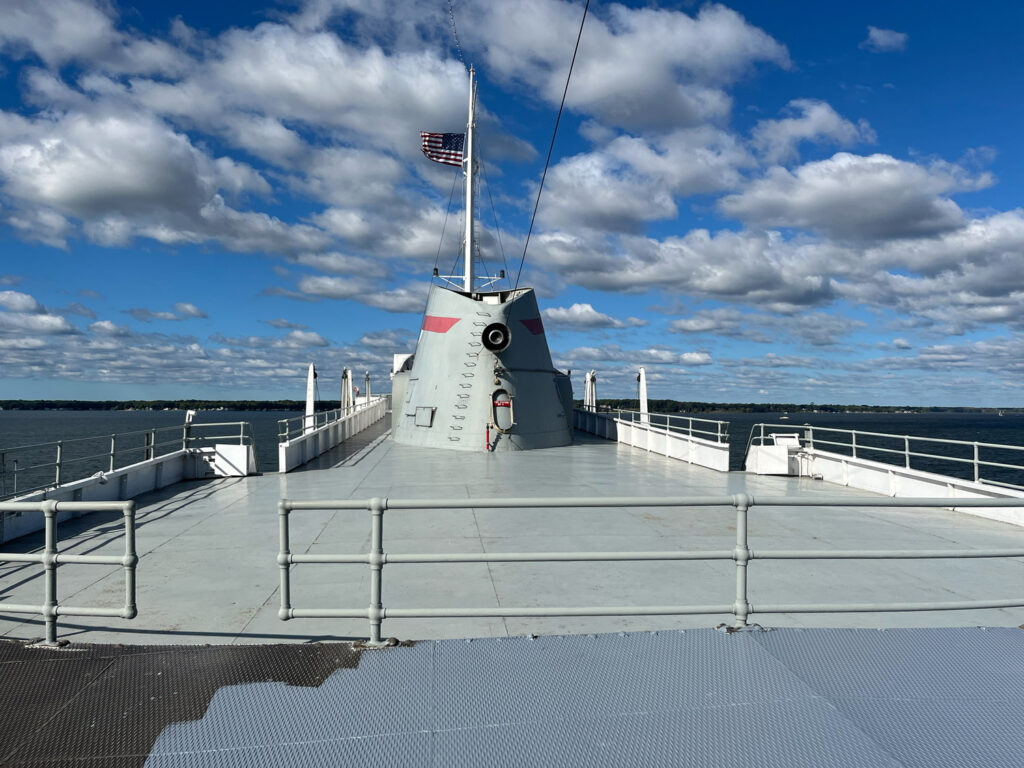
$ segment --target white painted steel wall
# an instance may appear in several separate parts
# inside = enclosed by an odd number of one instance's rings
[[[377,396],[368,405],[364,405],[353,413],[340,419],[326,424],[312,431],[279,444],[279,453],[278,458],[279,472],[285,473],[311,460],[335,447],[350,437],[362,431],[383,418],[386,412],[386,398]]]
[[[43,489],[18,497],[17,501],[117,501],[130,499],[184,480],[246,475],[256,473],[255,457],[252,446],[244,445],[218,444],[211,447],[176,451],[147,460],[65,484],[55,489]],[[0,518],[0,543],[43,529],[44,518],[39,515],[3,514]],[[58,522],[83,513],[59,512]]]
[[[746,470],[760,474],[772,474],[811,477],[836,484],[900,498],[926,497],[937,498],[1023,498],[1022,492],[866,459],[803,447],[796,449],[775,445],[758,446],[751,444],[746,460]],[[961,508],[951,505],[953,509],[969,514],[1018,525],[1024,527],[1024,508]]]
[[[727,442],[717,442],[658,427],[654,425],[620,419],[612,415],[599,413],[577,408],[574,412],[574,425],[576,429],[672,458],[726,473],[729,468],[729,447]]]

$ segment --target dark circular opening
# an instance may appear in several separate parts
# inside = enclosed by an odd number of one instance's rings
[[[484,347],[493,352],[499,352],[507,348],[510,343],[510,332],[508,327],[501,323],[493,323],[484,328],[482,335],[482,340]]]

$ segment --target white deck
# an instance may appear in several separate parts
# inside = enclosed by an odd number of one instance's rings
[[[577,432],[573,447],[498,454],[449,452],[399,445],[383,436],[381,425],[316,461],[314,467],[288,474],[184,483],[138,498],[138,617],[134,621],[65,617],[58,623],[58,636],[77,642],[249,644],[366,638],[368,621],[327,619],[278,620],[278,499],[419,498],[489,496],[701,496],[743,492],[759,495],[870,495],[817,481],[714,472]],[[734,566],[728,562],[427,564],[391,564],[384,569],[384,604],[389,607],[731,604]],[[653,510],[617,508],[584,510],[519,510],[388,511],[384,517],[386,552],[455,552],[731,549],[735,539],[732,509]],[[964,560],[751,562],[749,601],[781,603],[961,600],[1007,598],[1024,593],[1024,561]],[[1024,546],[1024,528],[940,509],[868,509],[753,509],[750,516],[751,548],[986,548]],[[731,620],[723,616],[384,620],[383,633],[403,640],[709,627]],[[756,614],[750,620],[764,626],[829,627],[1015,626],[1024,624],[1024,608],[980,611],[811,615]],[[370,597],[367,565],[303,565],[293,567],[293,607],[366,607]],[[366,552],[369,540],[368,512],[293,512],[292,552]],[[43,635],[39,619],[2,613],[2,602],[39,603],[43,598],[40,566],[7,563],[0,567],[0,636],[25,640]],[[60,602],[81,606],[121,604],[123,590],[120,568],[67,564],[58,570]],[[61,527],[62,551],[99,554],[123,552],[119,518],[98,513]],[[3,546],[6,551],[30,551],[42,542],[30,536]]]

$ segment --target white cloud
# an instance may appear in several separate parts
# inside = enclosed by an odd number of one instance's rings
[[[599,347],[578,347],[559,354],[560,358],[576,362],[610,362],[614,364],[701,366],[712,364],[712,359],[709,353],[702,351],[680,352],[668,347],[652,347],[644,349],[624,349],[617,345],[606,345]]]
[[[283,318],[269,320],[264,322],[275,328],[282,329],[304,330],[308,328],[308,325],[293,323]]]
[[[25,56],[31,51],[53,69],[72,61],[86,62],[109,71],[126,73],[177,72],[184,67],[183,57],[173,46],[158,40],[129,37],[115,29],[116,17],[108,3],[86,0],[6,0],[4,7],[4,23],[0,27],[0,48],[15,56]]]
[[[1,312],[0,317],[0,331],[6,331],[48,334],[67,334],[76,333],[76,328],[63,317],[46,313],[33,313]]]
[[[908,34],[889,29],[868,26],[868,37],[859,44],[860,48],[875,52],[889,52],[905,50],[909,38]]]
[[[541,221],[551,227],[573,227],[584,226],[603,231],[640,232],[645,222],[674,218],[678,213],[676,197],[711,193],[738,186],[742,179],[740,170],[754,165],[753,159],[734,137],[723,131],[708,127],[677,130],[661,136],[647,137],[618,136],[597,150],[563,159],[552,168],[548,175]]]
[[[542,315],[546,325],[556,328],[567,328],[584,329],[642,327],[648,325],[647,321],[632,316],[621,320],[606,314],[599,312],[589,303],[575,303],[568,307],[554,307],[542,310]]]
[[[179,302],[174,304],[174,308],[181,318],[207,318],[208,316],[205,312],[194,305],[195,304],[184,302]]]
[[[954,201],[941,195],[962,189],[976,189],[993,182],[990,176],[971,177],[961,168],[948,164],[936,164],[926,167],[882,154],[862,156],[841,152],[828,159],[805,164],[792,171],[776,166],[741,192],[720,198],[719,207],[726,214],[758,226],[810,229],[838,239],[855,241],[937,235],[957,229],[965,224],[962,211]]]
[[[761,61],[788,68],[790,62],[785,47],[729,9],[715,3],[702,8],[694,17],[669,9],[631,9],[621,5],[611,5],[603,19],[598,11],[589,16],[567,100],[569,108],[596,116],[604,122],[631,128],[664,128],[726,118],[732,103],[724,88]],[[479,40],[484,41],[484,51],[489,70],[534,88],[550,103],[557,104],[561,98],[566,75],[565,42],[576,38],[582,16],[578,4],[552,0],[545,2],[475,3],[470,15],[474,18]]]
[[[0,177],[4,181],[3,193],[16,204],[8,220],[27,235],[58,245],[69,235],[69,218],[85,222],[85,233],[103,245],[124,245],[134,236],[150,237],[166,244],[197,243],[213,239],[235,250],[289,251],[323,246],[327,235],[307,225],[288,225],[263,213],[237,211],[226,205],[218,190],[235,195],[249,188],[266,191],[266,182],[250,167],[226,158],[212,158],[193,146],[189,139],[150,115],[112,109],[41,117],[0,139]]]
[[[10,311],[22,313],[32,313],[43,312],[44,309],[35,298],[28,294],[10,290],[0,291],[0,306]]]
[[[826,102],[812,99],[796,99],[789,102],[786,110],[796,115],[776,120],[762,120],[752,130],[752,144],[768,163],[776,163],[788,161],[797,158],[797,147],[801,142],[808,141],[820,144],[831,143],[846,147],[859,143],[875,143],[878,137],[865,119],[855,124],[843,118]]]

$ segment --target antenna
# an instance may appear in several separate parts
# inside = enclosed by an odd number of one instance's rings
[[[469,71],[469,98],[468,119],[465,142],[465,155],[464,159],[466,179],[465,226],[465,248],[464,289],[468,294],[473,291],[474,276],[473,269],[473,227],[474,223],[473,202],[473,166],[474,160],[473,143],[474,116],[476,95],[475,70],[471,67]]]

